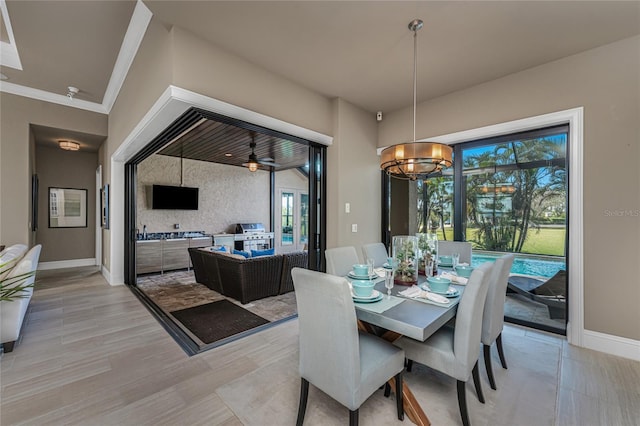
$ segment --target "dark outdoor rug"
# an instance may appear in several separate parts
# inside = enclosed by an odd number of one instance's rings
[[[218,301],[171,312],[171,315],[179,321],[204,343],[209,344],[254,328],[269,323],[269,321],[227,300],[220,300]]]

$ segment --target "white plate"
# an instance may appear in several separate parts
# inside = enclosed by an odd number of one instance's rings
[[[432,291],[428,285],[423,284],[421,287],[424,290],[451,298],[457,297],[460,293],[459,290],[451,286],[448,289],[446,293],[443,293]]]
[[[362,300],[367,300],[374,299],[380,296],[381,294],[380,292],[374,289],[369,297],[365,297],[357,296],[352,292],[352,297],[353,299]]]
[[[367,299],[353,297],[353,301],[356,303],[373,303],[383,299],[383,297],[384,297],[382,293],[380,293],[379,292],[378,297],[369,299],[370,298],[365,298]]]
[[[356,279],[365,280],[369,280],[374,279],[378,277],[378,275],[374,273],[375,274],[369,275],[356,275],[351,270],[348,274],[348,277]]]

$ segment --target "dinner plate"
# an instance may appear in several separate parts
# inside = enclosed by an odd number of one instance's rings
[[[348,274],[348,277],[356,279],[366,280],[370,280],[374,279],[378,277],[378,275],[374,273],[375,274],[369,275],[356,275],[351,270]]]
[[[375,290],[373,290],[371,295],[367,297],[357,296],[352,292],[352,296],[354,299],[363,300],[375,299],[376,298],[381,294],[379,291]]]
[[[430,289],[427,285],[424,285],[420,287],[422,288],[433,293],[439,294],[449,298],[453,298],[459,296],[460,293],[459,290],[451,286],[448,288],[447,292],[437,292]]]
[[[374,292],[378,293],[377,297],[373,298],[360,298],[353,296],[353,301],[357,303],[373,303],[381,300],[384,296],[383,294],[374,290]]]

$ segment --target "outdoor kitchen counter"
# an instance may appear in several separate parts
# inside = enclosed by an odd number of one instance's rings
[[[171,270],[186,269],[192,267],[188,252],[188,247],[207,247],[212,245],[212,236],[205,236],[162,238],[157,238],[165,236],[157,234],[147,234],[147,238],[136,241],[136,274],[162,272]],[[168,237],[170,233],[163,233]]]

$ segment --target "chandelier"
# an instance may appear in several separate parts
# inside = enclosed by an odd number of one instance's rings
[[[413,138],[412,142],[393,145],[384,149],[381,154],[381,167],[389,176],[401,179],[415,180],[419,178],[424,178],[431,174],[436,173],[452,165],[452,148],[444,144],[433,142],[416,142],[416,114],[417,92],[417,31],[423,27],[423,20],[415,19],[409,23],[408,28],[413,31],[414,45],[414,70],[413,93]]]

